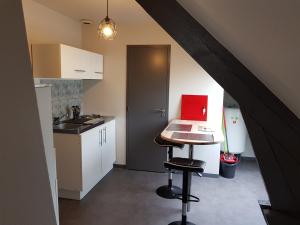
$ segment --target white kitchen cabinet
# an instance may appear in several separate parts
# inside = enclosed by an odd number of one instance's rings
[[[65,45],[60,45],[60,56],[61,76],[63,78],[68,78],[73,79],[71,78],[80,79],[86,77],[86,79],[89,75],[88,57],[86,52],[80,49]],[[35,50],[35,48],[33,48],[33,53]]]
[[[111,170],[116,159],[115,136],[115,121],[111,120],[103,124],[80,134],[72,134],[54,133],[54,144],[57,150],[57,164],[59,196],[65,198],[80,200]]]
[[[89,56],[88,56],[91,70],[90,72],[92,74],[90,75],[92,79],[103,79],[103,60],[103,55],[95,53],[89,52]],[[102,63],[98,63],[101,62],[102,62]]]
[[[103,139],[101,149],[102,147],[102,171],[104,177],[113,167],[113,164],[110,162],[114,162],[116,159],[116,153],[115,148],[116,150],[115,141],[115,121],[111,121],[111,122],[106,124],[102,129],[102,133]]]
[[[81,138],[82,160],[82,190],[88,190],[92,189],[92,187],[100,181],[103,176],[101,164],[102,164],[102,150],[100,146],[100,138],[101,140],[100,133],[100,126],[95,128],[81,134]]]
[[[35,89],[40,121],[44,146],[46,160],[49,178],[53,203],[57,224],[59,224],[58,201],[57,179],[56,166],[56,157],[55,150],[53,142],[52,119],[52,115],[51,92],[51,87],[43,85],[37,85]]]
[[[62,44],[33,44],[32,47],[32,59],[33,73],[34,77],[43,78],[52,78],[75,79],[103,79],[103,56],[99,54]]]

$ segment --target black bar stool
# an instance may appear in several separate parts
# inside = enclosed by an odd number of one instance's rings
[[[172,170],[170,169],[168,169],[168,185],[166,185],[159,187],[156,191],[156,192],[159,196],[164,198],[171,199],[177,198],[177,195],[182,193],[182,189],[176,186],[173,186],[172,179]],[[178,149],[183,149],[184,145],[185,144],[180,144],[164,140],[164,138],[163,140],[159,134],[154,140],[155,143],[162,147],[167,147],[168,149],[168,161],[172,159],[173,157],[173,147],[180,148]]]
[[[193,173],[194,172],[199,173],[203,173],[205,165],[205,162],[200,160],[196,160],[184,158],[177,158],[175,157],[168,161],[169,162],[164,162],[164,167],[173,170],[178,170],[183,172],[183,177],[182,188],[183,190],[181,195],[178,195],[178,199],[182,200],[182,220],[180,221],[176,221],[169,224],[170,225],[194,225],[196,224],[187,221],[187,203],[191,201],[194,202],[198,202],[200,201],[198,197],[189,194],[188,191],[189,180],[190,178],[189,173]]]

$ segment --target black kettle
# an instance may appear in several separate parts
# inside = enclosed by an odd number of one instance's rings
[[[73,106],[72,106],[73,120],[76,120],[80,118],[80,107],[77,105]]]

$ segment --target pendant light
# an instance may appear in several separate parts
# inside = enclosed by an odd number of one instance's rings
[[[101,21],[98,27],[98,35],[104,39],[107,40],[113,40],[115,37],[117,33],[116,28],[117,28],[115,22],[111,19],[108,16],[108,0],[107,1],[107,14],[105,18]]]

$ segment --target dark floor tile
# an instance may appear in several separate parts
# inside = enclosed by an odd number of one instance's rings
[[[81,201],[77,201],[60,199],[60,225],[166,225],[173,221],[180,219],[181,211],[181,202],[177,200],[169,200],[158,197],[155,193],[156,188],[166,183],[167,179],[167,174],[133,171],[122,169],[115,169],[110,173]],[[235,179],[213,178],[205,178],[193,177],[193,181],[192,192],[201,198],[200,203],[193,203],[191,211],[188,216],[189,220],[197,224],[214,225],[266,225],[257,202],[260,199],[268,199],[268,197],[257,165],[255,161],[245,161],[239,165]],[[181,186],[181,175],[177,174],[174,177],[174,182],[177,186]]]

